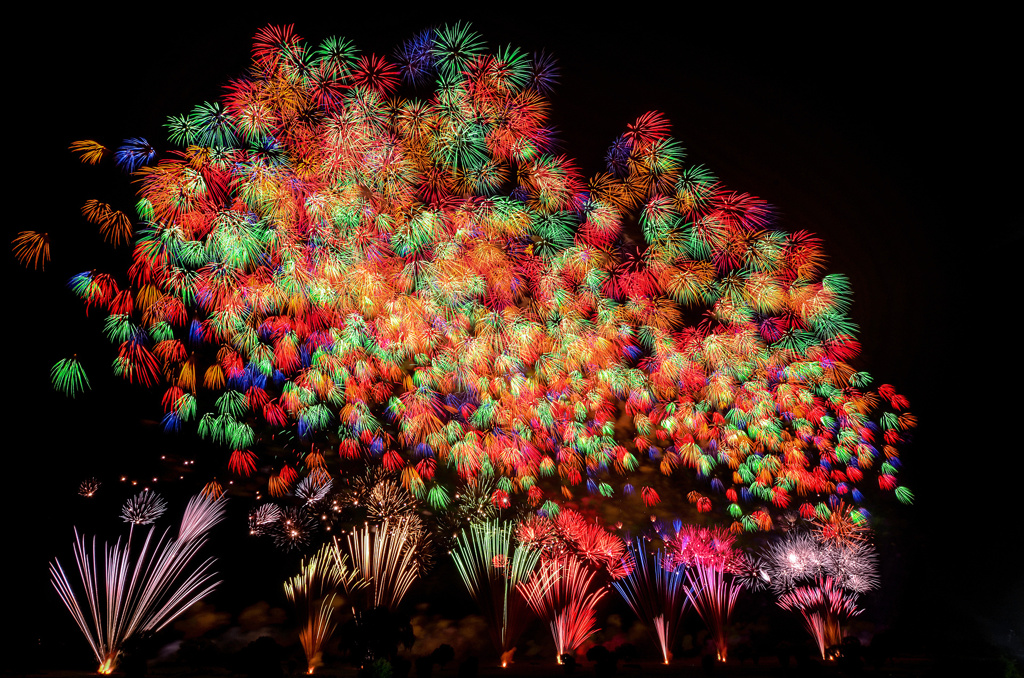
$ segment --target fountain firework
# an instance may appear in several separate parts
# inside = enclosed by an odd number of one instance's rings
[[[474,524],[460,534],[452,551],[452,556],[465,585],[487,621],[494,646],[501,654],[503,667],[509,663],[517,640],[527,621],[528,606],[518,585],[527,581],[535,570],[541,551],[514,545],[514,526],[494,522]]]
[[[669,663],[675,635],[689,599],[683,568],[675,566],[663,551],[658,550],[652,559],[647,555],[643,539],[637,539],[634,545],[630,546],[631,560],[636,564],[625,577],[611,583],[648,628],[653,628],[665,664]]]
[[[52,583],[90,645],[99,664],[98,673],[109,674],[115,669],[125,642],[140,633],[160,630],[218,586],[211,568],[214,560],[209,558],[196,567],[191,561],[205,542],[208,531],[224,517],[224,498],[196,496],[189,502],[176,539],[169,538],[168,531],[154,541],[155,526],[150,528],[140,549],[134,554],[130,538],[125,544],[119,540],[112,546],[105,544],[101,557],[97,558],[95,536],[89,549],[85,537],[75,532],[75,555],[83,592],[77,594],[59,562],[55,560],[50,566]],[[80,594],[89,613],[83,610]]]

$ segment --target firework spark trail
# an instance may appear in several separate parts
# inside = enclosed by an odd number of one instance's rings
[[[727,655],[727,644],[725,633],[736,599],[744,587],[737,574],[745,571],[746,556],[735,546],[736,536],[721,527],[710,527],[694,525],[680,525],[676,526],[676,534],[666,541],[668,559],[677,567],[686,567],[686,577],[689,584],[686,595],[705,623],[715,643],[718,659],[725,662]]]
[[[669,663],[676,632],[685,610],[688,599],[684,570],[674,566],[664,552],[658,551],[652,559],[648,557],[642,539],[638,539],[629,549],[635,564],[626,576],[611,583],[645,624],[654,628],[665,664]]]
[[[334,616],[336,609],[337,587],[344,584],[346,590],[356,590],[358,586],[353,571],[349,568],[345,556],[336,560],[334,550],[330,544],[324,544],[316,554],[302,561],[299,574],[286,581],[284,587],[286,596],[302,617],[303,624],[300,633],[300,640],[307,659],[307,673],[312,674],[322,663],[322,647],[337,626]]]
[[[278,505],[271,503],[265,503],[250,511],[248,523],[249,525],[250,535],[256,536],[265,534],[273,529],[277,525],[281,518],[282,512]]]
[[[842,642],[842,622],[863,612],[856,604],[858,595],[845,591],[830,577],[819,577],[813,585],[799,587],[779,597],[778,604],[784,609],[791,611],[798,611],[804,619],[807,630],[815,640],[823,659],[827,657],[828,648],[838,645]]]
[[[715,643],[718,660],[724,662],[727,658],[727,641],[725,633],[734,605],[743,585],[726,572],[711,565],[701,563],[697,563],[686,570],[686,576],[690,586],[686,591],[686,595],[703,620]]]
[[[203,535],[224,518],[226,509],[226,495],[222,493],[215,496],[204,494],[193,497],[186,506],[180,526],[178,539],[181,543],[191,541]]]
[[[481,524],[474,524],[460,534],[451,553],[463,581],[487,622],[494,646],[501,653],[504,666],[526,624],[528,608],[518,585],[527,581],[535,569],[540,557],[540,550],[514,546],[513,537],[514,527],[510,522],[503,525],[495,521]]]
[[[591,587],[596,573],[574,557],[568,556],[563,558],[541,562],[530,578],[517,586],[536,615],[549,623],[559,662],[564,654],[573,654],[596,630],[596,606],[607,593],[607,589],[603,587],[592,591]]]
[[[386,520],[378,525],[366,525],[361,529],[355,529],[346,538],[345,549],[352,562],[352,568],[366,584],[362,609],[366,611],[383,606],[394,612],[410,587],[420,574],[415,560],[416,544],[412,539],[409,520],[400,520],[395,523]],[[333,553],[340,568],[344,561],[340,541],[336,536],[333,540]],[[347,595],[354,600],[359,588],[347,584],[343,581]]]
[[[207,532],[224,517],[224,498],[213,500],[196,497],[191,500],[181,525],[179,539],[168,539],[168,530],[154,542],[155,527],[151,527],[138,554],[133,556],[130,542],[122,544],[120,539],[112,546],[105,544],[102,561],[97,558],[95,536],[89,550],[84,536],[79,536],[76,528],[74,550],[88,615],[84,612],[78,596],[57,559],[50,566],[51,582],[89,643],[99,664],[98,672],[106,674],[115,670],[123,643],[139,632],[158,631],[214,589],[220,582],[210,582],[215,575],[210,569],[215,559],[209,558],[193,569],[190,562],[205,542]],[[101,574],[105,585],[100,587]]]

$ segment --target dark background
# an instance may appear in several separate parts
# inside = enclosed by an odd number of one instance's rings
[[[153,422],[160,417],[158,395],[123,383],[109,375],[114,351],[102,338],[102,317],[89,317],[64,284],[71,275],[91,267],[115,271],[126,252],[112,253],[78,211],[92,197],[128,211],[134,203],[130,185],[109,167],[83,167],[66,149],[71,141],[90,138],[115,148],[125,137],[142,136],[167,149],[162,122],[220,94],[222,84],[245,70],[254,31],[269,23],[295,23],[298,33],[314,43],[330,35],[346,35],[365,53],[387,54],[422,27],[469,20],[493,47],[508,43],[556,54],[562,82],[550,100],[565,152],[578,159],[586,175],[599,170],[610,142],[645,110],[664,111],[692,161],[706,164],[732,189],[756,194],[776,207],[785,230],[809,229],[823,237],[831,269],[851,277],[863,351],[858,366],[907,395],[920,422],[904,460],[903,480],[918,496],[912,508],[890,499],[873,507],[884,564],[882,590],[870,598],[865,619],[900,633],[908,652],[978,654],[988,645],[1022,656],[1022,588],[1018,494],[1020,467],[1018,254],[1022,231],[1016,210],[1019,146],[1009,97],[1020,86],[1000,17],[906,16],[852,10],[846,15],[758,13],[636,3],[617,14],[561,13],[548,6],[450,10],[331,6],[272,11],[169,5],[137,14],[62,13],[39,6],[8,44],[7,124],[7,242],[25,228],[51,232],[53,260],[45,273],[23,269],[7,254],[5,343],[7,363],[6,508],[9,603],[4,610],[18,647],[44,647],[47,657],[88,652],[48,582],[47,564],[55,555],[71,566],[72,527],[109,538],[119,534],[118,508],[131,491],[118,475],[144,482],[158,468],[165,477],[196,452],[196,472],[175,485],[157,484],[173,500],[169,517],[213,473],[190,438],[164,436]],[[209,602],[230,615],[261,599],[283,606],[280,583],[298,562],[244,536],[245,499],[240,499],[208,550],[219,557],[226,582]],[[70,401],[49,389],[49,369],[57,359],[78,352],[94,390]],[[76,484],[92,474],[105,480],[95,502],[78,498]],[[409,597],[431,601],[424,587]]]

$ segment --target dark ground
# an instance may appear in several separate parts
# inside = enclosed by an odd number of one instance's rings
[[[709,672],[702,668],[700,659],[676,660],[669,666],[651,662],[625,663],[619,665],[613,675],[619,678],[698,678],[704,676],[719,676],[723,678],[790,678],[846,676],[863,676],[867,678],[939,678],[958,676],[976,678],[1020,676],[1020,665],[1013,669],[1008,660],[995,658],[975,658],[969,661],[946,663],[922,657],[902,657],[888,662],[880,668],[866,667],[859,670],[840,667],[834,664],[817,661],[798,667],[792,664],[784,669],[776,658],[763,658],[755,665],[749,660],[742,664],[735,661],[717,665]],[[504,669],[494,665],[481,664],[476,675],[482,678],[530,678],[576,676],[581,678],[602,676],[592,662],[584,662],[570,674],[552,662],[518,663]],[[225,678],[238,675],[226,669],[193,670],[157,666],[146,672],[149,678]],[[35,671],[24,675],[28,678],[84,678],[97,675],[91,671]],[[354,667],[338,668],[328,667],[313,674],[325,678],[356,678],[358,672]],[[458,663],[452,662],[445,668],[435,667],[432,678],[463,678]],[[290,676],[305,675],[299,670],[284,674]],[[416,675],[413,669],[410,678]]]

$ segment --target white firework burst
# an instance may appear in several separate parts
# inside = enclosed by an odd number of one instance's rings
[[[154,523],[167,510],[167,502],[158,494],[150,490],[144,490],[137,495],[129,499],[122,508],[121,516],[124,521],[136,525],[144,525]]]

